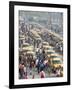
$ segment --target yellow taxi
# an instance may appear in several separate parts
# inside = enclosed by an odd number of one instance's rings
[[[33,51],[34,47],[33,49],[33,46],[28,44],[29,43],[24,43],[22,47],[22,50],[25,51]]]
[[[63,68],[63,60],[62,62],[61,58],[53,58],[51,62],[51,65],[55,68]]]

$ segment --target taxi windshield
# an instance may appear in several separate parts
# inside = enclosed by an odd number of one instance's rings
[[[59,60],[53,60],[53,62],[52,60],[53,64],[61,64],[61,61]]]

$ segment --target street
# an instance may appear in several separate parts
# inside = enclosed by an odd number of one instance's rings
[[[19,77],[20,79],[39,78],[57,77],[62,77],[63,75],[63,39],[62,34],[61,36],[57,30],[55,33],[55,31],[47,29],[47,28],[34,20],[30,22],[25,16],[25,19],[24,20],[20,20],[19,25]],[[41,20],[42,20],[42,18],[38,18]],[[26,18],[26,23],[25,21]],[[31,20],[31,17],[30,18]],[[46,21],[47,23],[47,20]],[[59,24],[60,26],[60,23]]]

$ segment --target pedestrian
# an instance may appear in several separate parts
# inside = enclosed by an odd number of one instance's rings
[[[45,66],[44,63],[41,62],[40,67],[40,71],[44,70]]]
[[[40,78],[45,78],[46,76],[45,77],[45,72],[42,70],[40,73]]]
[[[59,68],[57,68],[56,73],[58,78],[60,76],[60,72],[61,72]]]
[[[24,79],[28,79],[27,71],[24,76]]]
[[[33,80],[35,77],[35,75],[33,75],[32,78]]]
[[[24,65],[24,75],[26,73],[27,69]]]
[[[25,65],[19,64],[19,71],[20,79],[22,79],[24,75],[24,66]]]
[[[35,66],[36,64],[36,68],[38,64],[38,59],[36,59]]]
[[[37,68],[39,74],[40,71],[40,61],[38,61]]]

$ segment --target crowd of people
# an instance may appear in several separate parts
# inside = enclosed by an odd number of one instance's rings
[[[51,75],[49,74],[53,75],[54,73],[54,76],[62,76],[62,74],[60,68],[54,68],[50,65],[50,61],[46,54],[44,50],[39,50],[38,55],[37,53],[37,57],[34,61],[33,57],[29,57],[31,58],[29,59],[30,58],[23,55],[19,57],[19,78],[21,79],[25,79],[32,78],[32,79],[36,78],[36,76],[35,73],[32,72],[38,72],[36,74],[37,74],[39,78],[46,78],[46,71],[49,76]]]
[[[50,77],[53,73],[55,77],[56,76],[62,76],[62,74],[60,68],[59,66],[59,68],[55,68],[51,66],[50,61],[50,57],[48,57],[48,56],[45,51],[46,50],[41,49],[43,48],[40,49],[40,45],[38,45],[42,43],[41,42],[40,37],[38,41],[38,36],[37,39],[34,35],[33,37],[32,31],[31,33],[30,30],[35,28],[34,27],[33,25],[30,25],[25,22],[22,22],[21,19],[19,24],[20,26],[19,31],[19,35],[21,36],[25,36],[24,37],[25,40],[23,40],[20,36],[19,42],[19,47],[21,47],[24,42],[29,43],[29,44],[34,46],[34,48],[37,47],[35,48],[39,48],[39,49],[36,55],[36,56],[35,60],[32,55],[28,56],[23,54],[19,54],[19,79],[27,79],[32,78],[32,79],[36,78],[36,74],[39,76],[39,78],[46,78],[46,74],[48,74]],[[46,33],[44,32],[42,32],[40,36],[42,39],[43,40],[49,42],[49,44],[54,46],[56,51],[58,48],[59,52],[63,52],[63,45],[58,42],[57,41],[57,40],[53,40],[55,36],[54,34],[54,36],[50,34],[50,33],[46,31]],[[35,75],[35,73],[32,72],[37,72]],[[36,29],[35,31],[37,32]],[[57,39],[57,37],[55,38]],[[36,38],[36,40],[34,39]],[[36,28],[37,30],[37,27]],[[41,30],[40,31],[41,33]]]

